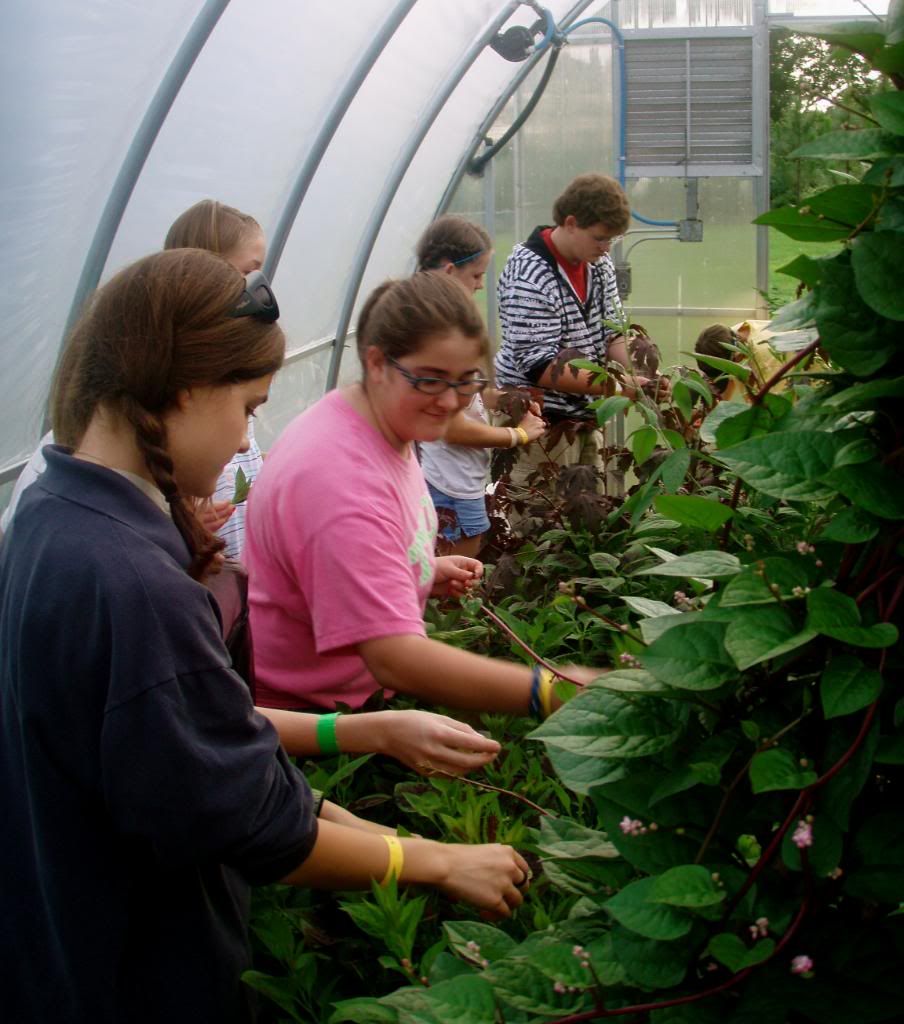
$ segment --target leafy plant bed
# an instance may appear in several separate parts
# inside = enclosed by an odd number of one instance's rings
[[[600,678],[579,693],[562,686],[566,704],[543,724],[485,714],[481,725],[505,744],[500,758],[479,777],[414,779],[392,763],[341,758],[311,766],[311,782],[353,809],[423,835],[455,841],[505,841],[527,852],[535,877],[524,905],[511,920],[491,924],[430,894],[378,890],[338,899],[273,887],[259,895],[254,924],[261,972],[247,979],[276,1001],[272,1020],[452,1024],[574,1022],[615,1018],[664,1024],[862,1024],[900,1021],[904,995],[904,818],[901,814],[904,717],[899,629],[904,591],[904,461],[901,267],[904,259],[904,13],[893,4],[887,31],[836,29],[835,41],[865,53],[897,88],[872,98],[871,115],[879,125],[807,145],[805,156],[861,160],[860,179],[809,198],[806,205],[762,218],[790,234],[814,217],[835,224],[839,245],[828,255],[794,261],[805,295],[778,315],[785,327],[815,326],[820,340],[793,355],[763,386],[729,359],[721,369],[746,383],[749,402],[722,403],[702,418],[708,394],[698,375],[675,369],[670,403],[640,402],[643,423],[624,449],[606,452],[610,467],[634,464],[638,482],[624,498],[596,494],[587,472],[541,467],[521,511],[531,507],[539,529],[526,539],[496,533],[493,565],[480,598],[431,610],[432,635],[498,656],[601,665]],[[610,398],[597,403],[599,422],[621,413],[623,404]],[[830,369],[801,376],[818,347]]]

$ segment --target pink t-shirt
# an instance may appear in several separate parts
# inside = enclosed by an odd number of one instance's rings
[[[333,708],[337,700],[357,709],[379,687],[353,646],[382,636],[424,634],[423,611],[434,580],[436,515],[414,453],[403,457],[334,390],[289,424],[270,451],[249,496],[248,523],[244,559],[249,571],[249,592],[258,704],[274,708]]]

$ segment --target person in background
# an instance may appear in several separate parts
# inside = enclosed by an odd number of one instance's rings
[[[486,408],[495,408],[496,390],[488,387],[484,392],[475,394],[465,408],[453,417],[443,438],[418,445],[422,468],[432,500],[440,519],[438,551],[443,554],[458,554],[476,557],[490,525],[486,505],[486,488],[489,476],[490,456],[488,449],[527,445],[541,436],[546,427],[535,404],[514,427],[494,426],[489,423]],[[473,296],[484,287],[485,272],[492,254],[492,241],[483,228],[455,215],[445,215],[433,222],[422,235],[416,247],[418,271],[447,274]]]
[[[341,751],[352,754],[377,753],[392,757],[417,772],[426,764],[451,774],[460,774],[482,767],[497,756],[500,744],[463,723],[443,715],[420,710],[391,710],[348,716],[335,722],[328,749],[324,749],[316,716],[291,714],[277,709],[261,708],[261,712],[273,722],[288,753],[294,756],[313,756]],[[256,221],[250,216],[215,200],[203,200],[185,211],[169,228],[164,248],[197,248],[216,253],[245,275],[260,271],[265,255],[265,238]],[[219,476],[213,498],[194,499],[193,509],[204,527],[224,541],[226,556],[237,557],[245,541],[245,503],[232,504],[237,468],[242,467],[249,484],[255,480],[264,460],[253,439],[254,412],[248,416],[248,445],[237,451]],[[38,478],[45,465],[43,446],[54,442],[54,434],[49,432],[21,475],[8,510],[10,522],[24,488]]]
[[[473,299],[447,274],[421,273],[404,280],[386,282],[371,294],[361,310],[356,335],[363,376],[359,382],[330,393],[295,419],[274,444],[250,497],[246,559],[249,570],[251,626],[256,642],[257,703],[275,708],[332,710],[338,702],[359,710],[375,690],[396,691],[451,708],[545,715],[559,704],[549,670],[487,658],[427,638],[422,616],[428,597],[463,593],[483,572],[480,561],[460,555],[435,557],[436,516],[413,446],[441,439],[453,418],[487,385],[482,373],[489,345],[485,326]],[[566,672],[582,684],[599,674],[591,669],[570,668]]]
[[[747,320],[730,327],[720,324],[711,325],[703,330],[696,341],[694,351],[699,355],[721,358],[746,365],[753,372],[748,384],[755,392],[761,389],[769,378],[781,367],[782,361],[775,353],[769,343],[773,333],[767,328],[771,321]],[[707,378],[715,397],[721,400],[750,400],[748,391],[740,380],[701,360],[697,360],[698,368]],[[788,386],[788,382],[783,380],[780,385],[781,390]]]
[[[165,238],[164,248],[199,248],[220,254],[244,275],[262,269],[266,253],[265,236],[258,222],[248,214],[215,200],[205,199],[190,207],[173,222]],[[249,449],[245,452],[237,453],[222,473],[212,498],[201,506],[199,513],[206,517],[208,526],[226,542],[224,552],[228,558],[240,559],[244,542],[246,506],[244,495],[236,493],[237,476],[240,470],[246,483],[245,494],[258,475],[263,462],[263,456],[255,438],[253,416],[248,421]]]
[[[274,728],[253,708],[247,687],[231,668],[211,593],[200,583],[224,541],[207,532],[182,495],[209,496],[231,455],[248,447],[247,417],[264,402],[285,350],[275,297],[260,278],[252,289],[228,262],[198,249],[175,249],[138,260],[99,289],[66,343],[51,400],[54,435],[68,447],[48,446],[46,471],[25,494],[15,529],[0,548],[0,808],[6,828],[0,859],[5,884],[0,891],[0,968],[5,1016],[12,1021],[246,1024],[255,1016],[240,974],[249,967],[248,886],[276,882],[330,889],[368,888],[373,880],[431,885],[494,916],[506,916],[521,903],[529,868],[519,853],[504,845],[454,845],[398,836],[327,804],[319,820],[308,784],[284,754]]]
[[[220,254],[244,275],[262,268],[266,250],[262,229],[253,217],[218,201],[205,199],[192,206],[176,219],[167,232],[164,248],[199,248]],[[239,558],[244,540],[245,502],[231,503],[236,489],[236,475],[240,467],[249,486],[256,477],[262,464],[262,455],[254,436],[253,419],[249,419],[249,447],[247,452],[238,453],[224,470],[213,497],[204,501],[197,510],[210,530],[218,533],[226,542],[225,553],[228,557]],[[43,438],[18,478],[8,505],[0,519],[0,534],[7,532],[14,518],[22,492],[37,479],[44,468],[43,447],[54,442],[53,432],[49,432]]]
[[[553,204],[553,225],[536,227],[526,242],[516,244],[499,278],[498,294],[502,339],[495,363],[498,384],[542,390],[544,419],[552,426],[573,420],[574,431],[562,432],[556,443],[544,451],[536,447],[519,459],[511,474],[511,485],[523,488],[541,461],[550,460],[561,466],[590,465],[599,468],[603,438],[589,405],[595,398],[612,392],[612,381],[598,383],[594,371],[569,368],[568,361],[582,358],[601,366],[613,361],[623,367],[623,392],[631,398],[651,381],[633,371],[626,343],[618,327],[625,319],[617,291],[615,271],[609,250],[625,234],[631,218],[627,195],[615,179],[599,174],[585,174],[574,179]]]

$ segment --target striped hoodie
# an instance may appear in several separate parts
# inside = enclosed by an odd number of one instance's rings
[[[585,357],[601,364],[605,358],[608,339],[617,332],[603,326],[603,320],[620,322],[624,316],[617,291],[614,266],[608,253],[596,263],[588,265],[588,291],[586,303],[582,305],[541,235],[543,226],[536,228],[526,242],[516,244],[499,278],[498,301],[502,332],[502,342],[495,360],[497,384],[536,387],[538,378],[563,349],[577,348]],[[560,418],[581,418],[586,416],[586,405],[596,397],[547,390],[544,397],[544,411]]]

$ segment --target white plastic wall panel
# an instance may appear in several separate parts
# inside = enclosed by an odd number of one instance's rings
[[[754,0],[622,0],[618,6],[621,28],[626,29],[694,28],[709,27],[742,26],[752,24]],[[786,0],[793,3],[801,0]],[[830,3],[835,0],[820,0]]]
[[[5,143],[0,169],[0,222],[4,226],[0,270],[9,296],[0,347],[5,396],[0,408],[0,470],[29,455],[40,435],[45,401],[59,343],[83,260],[135,127],[201,4],[187,0],[157,0],[152,4],[125,3],[120,0],[81,0],[77,3],[42,0],[12,0],[3,6],[3,58],[0,62],[0,130]]]

